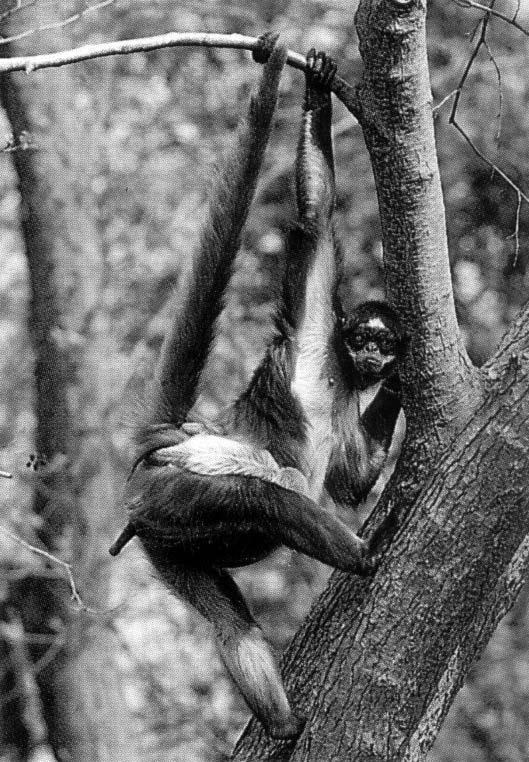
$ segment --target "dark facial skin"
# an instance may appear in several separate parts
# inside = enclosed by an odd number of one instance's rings
[[[365,388],[391,375],[395,370],[395,364],[397,349],[397,338],[392,330],[386,326],[375,324],[382,322],[378,318],[375,322],[371,319],[364,322],[354,324],[344,329],[343,339],[351,362],[355,371],[362,379],[362,386]]]

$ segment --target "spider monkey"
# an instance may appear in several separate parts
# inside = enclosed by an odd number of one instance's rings
[[[405,338],[397,314],[386,302],[366,301],[355,308],[348,317],[341,313],[341,305],[337,305],[337,328],[335,336],[335,348],[342,374],[342,387],[338,388],[335,403],[334,428],[335,434],[325,484],[326,489],[335,502],[351,509],[366,499],[384,467],[401,407],[401,388],[396,366],[397,358],[402,354]],[[365,392],[376,390],[375,396],[362,413],[361,405]]]
[[[331,351],[339,331],[334,315],[336,261],[330,217],[334,203],[331,162],[328,80],[331,72],[322,57],[308,59],[305,107],[297,161],[297,198],[301,222],[292,231],[282,294],[275,315],[276,333],[244,394],[212,424],[196,423],[189,416],[214,334],[214,323],[220,311],[267,143],[287,51],[274,45],[277,38],[264,34],[253,57],[265,64],[258,91],[251,99],[246,120],[239,126],[234,147],[224,164],[211,197],[209,213],[183,299],[162,348],[150,407],[136,434],[137,457],[125,489],[124,502],[129,511],[129,523],[109,551],[115,556],[134,535],[138,536],[152,564],[171,590],[195,607],[213,625],[221,658],[244,697],[269,734],[277,738],[297,737],[303,724],[291,709],[272,653],[227,568],[246,565],[261,559],[283,544],[345,571],[363,573],[371,571],[370,547],[340,520],[318,506],[332,452],[338,447],[333,431],[334,412],[341,404],[342,365],[353,362],[348,343],[340,354]],[[338,455],[333,469],[347,485]],[[344,321],[344,336],[356,329]]]

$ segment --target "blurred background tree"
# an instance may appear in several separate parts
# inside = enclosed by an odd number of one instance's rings
[[[127,465],[128,425],[142,396],[143,381],[157,354],[167,318],[167,300],[190,259],[202,217],[211,169],[228,143],[258,70],[247,52],[232,50],[179,48],[90,61],[62,69],[12,75],[28,119],[27,135],[14,134],[6,112],[2,126],[4,149],[0,157],[0,343],[0,465],[16,475],[2,484],[0,525],[41,547],[47,546],[71,564],[84,603],[96,612],[57,602],[68,598],[68,584],[59,568],[2,535],[0,591],[0,661],[1,701],[0,761],[9,762],[53,752],[56,759],[119,759],[108,750],[122,745],[128,758],[157,761],[213,762],[226,757],[248,715],[220,665],[206,625],[158,584],[136,546],[110,564],[105,552],[123,518],[117,504]],[[300,53],[314,45],[338,58],[342,77],[354,82],[361,69],[350,5],[346,0],[236,3],[123,0],[95,4],[47,0],[0,3],[0,33],[13,38],[3,55],[59,50],[86,43],[180,31],[234,32],[255,35],[270,27],[281,32],[283,43]],[[528,292],[529,209],[521,206],[519,252],[515,259],[516,194],[476,156],[448,122],[450,100],[438,109],[437,132],[459,318],[473,359],[481,364],[491,353]],[[270,334],[269,306],[280,279],[285,232],[293,215],[292,170],[303,85],[301,73],[288,69],[258,199],[252,212],[201,404],[206,414],[233,398],[244,385]],[[525,595],[501,627],[451,712],[430,759],[456,762],[522,761],[529,756],[529,628]],[[467,81],[458,117],[481,150],[523,187],[529,172],[528,76],[529,38],[494,18],[488,35],[491,57],[484,48]],[[33,309],[24,226],[29,203],[18,190],[14,154],[23,153],[39,175],[60,313],[50,332],[60,349],[67,416],[61,423],[68,451],[43,452],[51,462],[36,471],[25,467],[46,417],[39,405],[29,321]],[[338,193],[338,222],[348,264],[343,296],[348,305],[383,295],[382,253],[375,190],[361,131],[352,116],[337,101],[334,116]],[[271,642],[283,648],[327,579],[327,568],[282,550],[268,560],[236,574]],[[439,103],[455,89],[471,53],[479,14],[448,0],[429,1],[430,62],[434,102]],[[92,681],[100,687],[74,698],[74,712],[82,706],[106,751],[69,758],[65,717],[57,717],[57,694],[73,682]],[[51,539],[46,534],[50,512],[62,516]],[[517,1],[505,0],[497,7],[513,14]],[[519,22],[529,26],[529,12],[520,5]],[[55,485],[56,473],[66,474],[66,484]]]

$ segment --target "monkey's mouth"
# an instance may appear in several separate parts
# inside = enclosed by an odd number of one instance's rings
[[[390,373],[394,365],[395,358],[393,356],[387,357],[383,357],[370,355],[362,357],[357,356],[355,363],[357,370],[362,373],[374,377],[382,378]]]
[[[366,357],[361,360],[361,364],[364,369],[372,373],[377,373],[381,372],[384,367],[384,363],[381,359],[377,358],[370,357]]]

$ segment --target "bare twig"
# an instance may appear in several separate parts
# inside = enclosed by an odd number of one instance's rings
[[[495,57],[486,39],[485,38],[484,44],[489,56],[489,58],[495,70],[498,84],[498,96],[499,100],[497,117],[498,125],[495,136],[496,143],[499,144],[501,134],[503,111],[503,90],[501,72]]]
[[[87,606],[83,601],[78,592],[73,575],[70,564],[62,560],[45,550],[32,545],[9,530],[6,527],[0,526],[0,533],[14,542],[28,550],[32,553],[40,556],[64,569],[67,576],[71,591],[71,597],[80,610],[92,613],[99,613]]]
[[[447,102],[451,99],[455,97],[458,91],[456,89],[447,94],[441,101],[433,106],[432,111],[434,118],[438,117],[438,113]]]
[[[4,45],[13,42],[26,38],[35,34],[57,29],[62,28],[79,20],[86,15],[101,9],[115,2],[115,0],[102,0],[94,5],[88,6],[81,10],[62,20],[42,25],[38,27],[7,37],[0,37],[0,45]]]
[[[33,665],[28,652],[23,623],[20,617],[11,612],[7,621],[0,622],[0,634],[8,645],[12,671],[16,684],[16,698],[22,701],[22,715],[24,726],[28,736],[28,746],[32,752],[38,749],[41,753],[43,759],[56,760],[48,743],[48,731],[44,716],[42,703]],[[46,752],[45,757],[42,752]]]
[[[30,56],[19,56],[0,59],[0,72],[21,71],[31,72],[43,68],[57,67],[95,58],[133,53],[180,46],[193,46],[231,48],[254,50],[257,46],[257,38],[235,34],[181,33],[169,33],[163,35],[141,38],[86,45],[78,48],[53,53]],[[304,69],[306,64],[305,57],[289,51],[288,58],[288,63],[298,69]]]
[[[470,8],[481,11],[490,16],[491,15],[496,17],[511,25],[524,34],[524,35],[529,36],[529,29],[521,25],[517,20],[518,15],[520,8],[520,4],[519,0],[517,4],[517,8],[515,12],[511,17],[493,8],[494,3],[492,3],[490,7],[475,0],[452,0],[458,5],[465,8]]]
[[[500,99],[499,130],[501,126],[501,109],[502,105],[501,82],[501,76],[487,41],[487,32],[495,1],[492,0],[490,7],[482,6],[487,11],[478,26],[480,34],[465,68],[460,81],[457,87],[449,119],[449,123],[453,125],[472,149],[474,153],[508,184],[515,191],[517,198],[517,209],[514,234],[515,245],[514,266],[518,258],[520,245],[519,238],[519,228],[521,204],[524,200],[529,206],[529,198],[513,180],[481,151],[457,120],[457,111],[465,83],[482,46],[487,50],[495,67],[500,87]],[[456,0],[465,3],[473,2],[473,0]]]
[[[30,0],[23,4],[21,0],[17,0],[16,5],[11,8],[0,14],[0,23],[16,13],[25,9],[34,6],[37,0]]]

